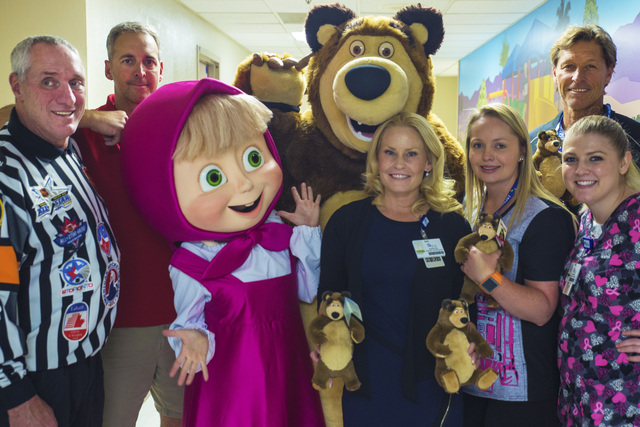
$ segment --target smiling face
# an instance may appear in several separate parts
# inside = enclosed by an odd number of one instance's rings
[[[71,50],[65,46],[59,45],[52,45],[40,42],[33,45],[29,52],[29,64],[24,81],[20,81],[15,73],[10,75],[10,84],[16,99],[16,110],[21,122],[31,131],[46,141],[60,148],[66,148],[69,136],[75,132],[78,124],[84,112],[85,98],[85,79],[84,70],[80,58]]]
[[[419,133],[413,128],[402,126],[394,126],[386,129],[383,134],[377,157],[380,181],[384,190],[385,198],[397,196],[406,196],[417,199],[419,195],[419,188],[422,182],[425,172],[432,170],[432,166],[427,156],[425,145]]]
[[[257,135],[213,158],[204,156],[199,157],[192,161],[182,160],[174,162],[174,180],[180,208],[185,218],[194,226],[202,230],[225,233],[247,230],[259,223],[265,216],[269,207],[279,191],[282,181],[282,170],[270,152],[262,135]]]
[[[113,57],[105,62],[105,74],[107,78],[114,81],[115,106],[130,114],[136,106],[157,89],[159,83],[162,79],[163,64],[159,59],[158,47],[152,37],[147,33],[125,32],[116,37],[113,47]]]
[[[585,203],[598,219],[609,217],[606,212],[613,211],[617,205],[617,201],[625,190],[625,175],[631,162],[631,152],[626,152],[622,159],[608,138],[598,133],[589,133],[569,137],[564,142],[562,165],[562,172],[565,185],[571,194],[581,203]]]
[[[596,41],[578,41],[572,45],[570,49],[560,51],[557,63],[552,72],[557,89],[562,99],[564,112],[571,110],[580,117],[601,112],[603,105],[604,90],[612,78],[613,66],[607,66],[603,55],[602,48]]]
[[[477,120],[471,127],[468,151],[469,162],[475,175],[486,185],[489,192],[494,188],[499,191],[510,189],[519,174],[519,160],[525,153],[520,144],[518,137],[506,123],[495,117],[484,115]]]

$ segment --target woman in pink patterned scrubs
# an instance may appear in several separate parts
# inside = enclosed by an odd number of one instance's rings
[[[565,271],[560,282],[562,307],[564,312],[560,327],[558,356],[561,378],[559,401],[559,415],[564,426],[640,426],[640,393],[638,389],[640,377],[640,339],[627,337],[640,337],[640,259],[640,174],[632,159],[627,138],[620,125],[604,116],[588,116],[575,123],[568,132],[563,147],[563,175],[566,186],[576,199],[588,208],[582,215],[576,243],[565,264]]]

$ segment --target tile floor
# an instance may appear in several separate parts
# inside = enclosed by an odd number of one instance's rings
[[[160,427],[160,418],[154,404],[153,399],[150,395],[148,395],[141,409],[136,425],[136,427]]]

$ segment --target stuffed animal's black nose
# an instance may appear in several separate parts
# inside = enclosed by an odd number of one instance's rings
[[[391,80],[391,75],[385,68],[375,65],[368,64],[354,67],[345,74],[345,83],[350,92],[358,98],[368,101],[372,100],[380,96],[386,91],[390,84]]]
[[[332,314],[331,312],[331,317],[334,319],[336,319],[340,317],[340,314],[337,312],[333,312]]]
[[[463,317],[465,318],[461,318],[460,321],[463,324],[467,324],[469,320],[467,319],[469,318]]]
[[[480,238],[482,240],[487,240],[488,238],[488,236],[486,235],[481,235]]]
[[[555,147],[559,147],[560,143],[560,142],[556,140],[556,141],[553,142],[553,144]]]

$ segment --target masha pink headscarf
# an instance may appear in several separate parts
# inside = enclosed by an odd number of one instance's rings
[[[240,90],[214,79],[207,78],[197,81],[186,81],[164,85],[139,104],[128,119],[122,137],[121,147],[123,174],[131,198],[135,206],[152,227],[171,242],[216,240],[221,241],[243,235],[257,228],[263,224],[274,207],[282,191],[282,183],[265,216],[257,225],[248,230],[231,233],[218,233],[199,229],[191,225],[184,217],[180,209],[175,189],[172,157],[182,129],[196,102],[203,96],[210,94],[243,94]],[[267,145],[276,162],[281,166],[281,162],[270,133],[266,130],[264,137]]]

